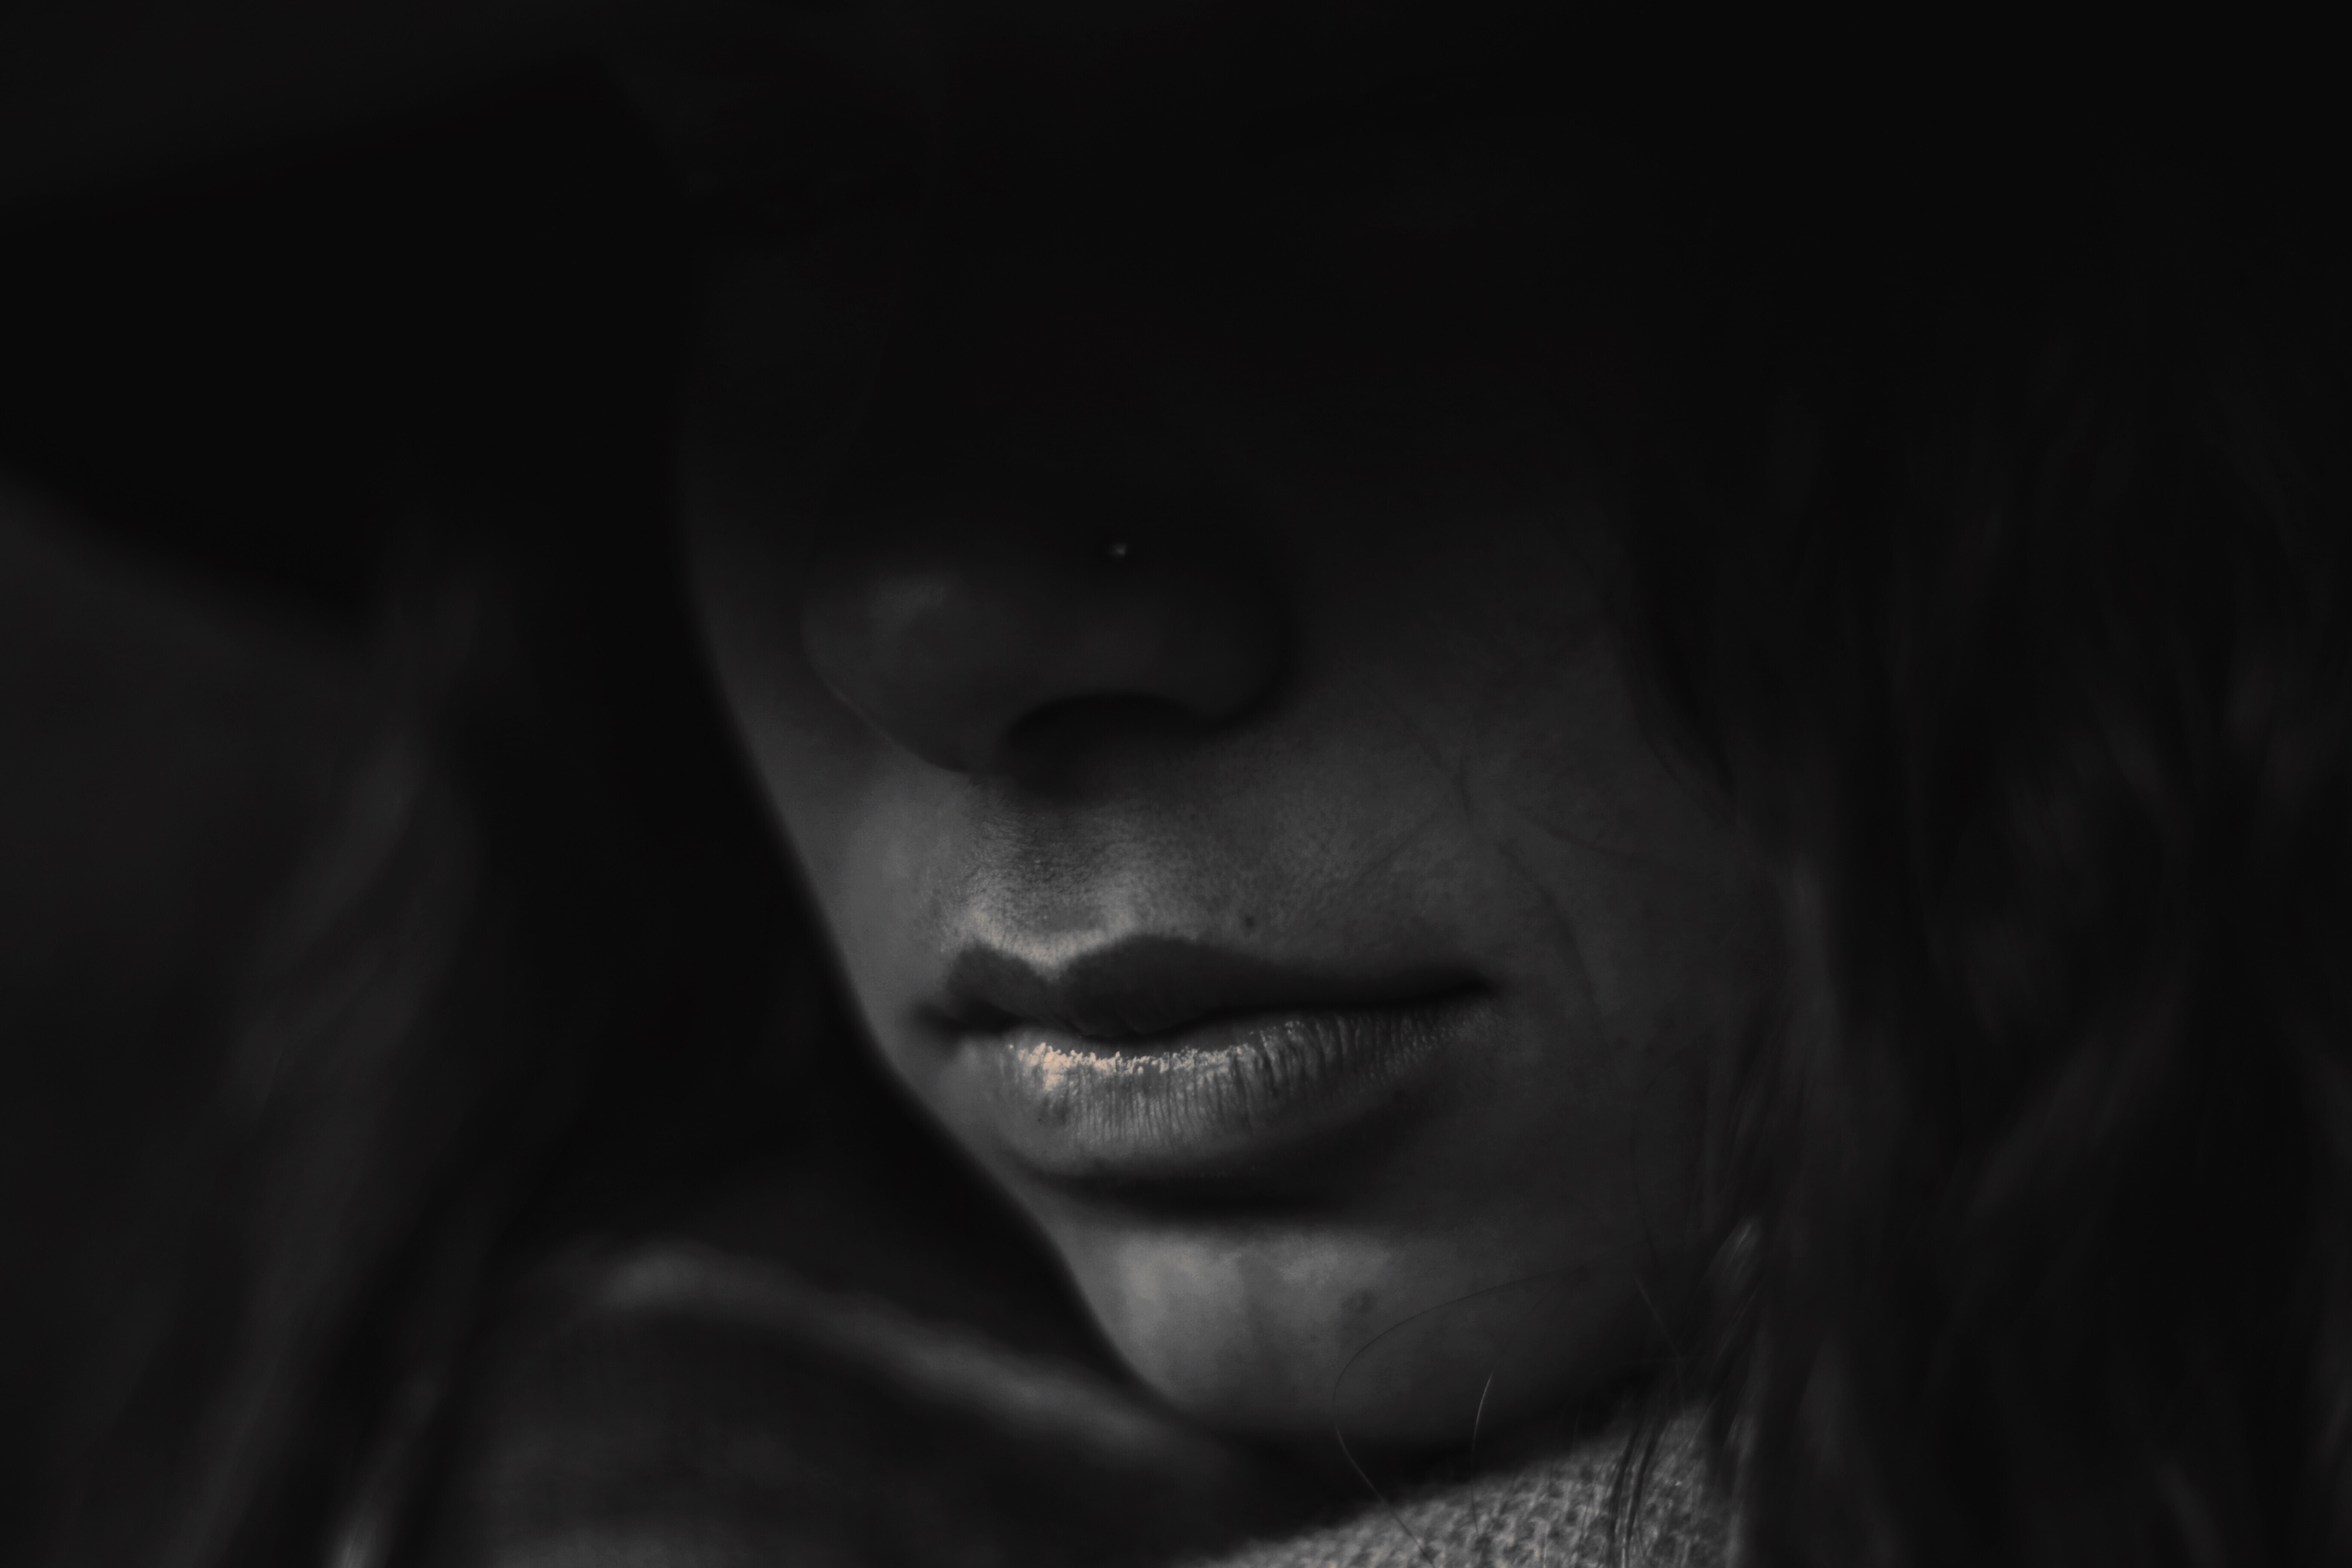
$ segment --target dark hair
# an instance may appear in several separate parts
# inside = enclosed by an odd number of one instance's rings
[[[1714,1417],[1757,1563],[2336,1561],[2352,1554],[2352,1092],[2341,966],[2351,880],[2344,292],[2329,237],[2293,220],[2302,193],[2267,143],[2178,154],[2053,134],[2021,153],[1906,138],[1902,164],[1857,163],[1851,135],[1663,161],[1686,210],[1665,223],[1650,295],[1660,397],[1620,426],[1631,603],[1662,709],[1734,803],[1787,890],[1790,973],[1781,1012],[1727,1064],[1715,1186]],[[328,1518],[416,1484],[433,1422],[519,1260],[651,1186],[757,1144],[762,1125],[709,1139],[710,1109],[764,1071],[765,1010],[802,1006],[821,982],[775,955],[813,950],[707,708],[658,531],[667,320],[575,331],[601,300],[683,293],[657,259],[569,298],[566,374],[527,377],[433,451],[466,454],[410,488],[462,525],[424,527],[383,621],[384,700],[257,978],[226,1068],[211,1164],[186,1184],[181,1237],[110,1347],[60,1561],[205,1563],[311,1552]],[[625,146],[551,231],[627,251],[595,222]]]
[[[2193,126],[2170,148],[2049,121],[2009,146],[1909,132],[1779,142],[1708,203],[1714,254],[1638,489],[1634,531],[1656,671],[1782,878],[1790,951],[1785,1016],[1736,1065],[1718,1173],[1717,1432],[1727,1445],[1752,1562],[1832,1563],[2344,1562],[2352,1550],[2352,1028],[2344,964],[2352,887],[2352,429],[2343,278],[2320,178],[2289,124],[2231,141]]]
[[[434,1434],[512,1281],[583,1225],[611,1226],[757,1145],[789,1106],[774,1042],[814,993],[815,952],[711,701],[666,537],[667,397],[686,285],[658,163],[597,78],[567,68],[440,106],[423,121],[23,221],[15,280],[59,306],[55,320],[9,323],[26,385],[10,384],[9,456],[67,497],[158,551],[257,583],[362,653],[362,697],[301,866],[230,994],[207,1099],[184,1107],[188,1150],[145,1195],[139,1266],[96,1316],[50,1483],[47,1558],[74,1563],[311,1561],[334,1520],[429,1484]]]

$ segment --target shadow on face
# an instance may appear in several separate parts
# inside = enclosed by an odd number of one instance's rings
[[[1180,1407],[1239,1431],[1427,1447],[1569,1401],[1628,1370],[1673,1321],[1695,1238],[1692,1191],[1706,1062],[1752,1005],[1761,908],[1757,879],[1722,811],[1650,745],[1608,614],[1609,482],[1588,433],[1639,389],[1601,126],[1568,122],[1549,62],[1516,18],[1171,8],[1086,17],[1004,10],[715,11],[615,47],[709,223],[705,318],[684,434],[684,501],[701,615],[730,708],[815,896],[872,1040],[915,1100],[1028,1213],[1135,1371]]]

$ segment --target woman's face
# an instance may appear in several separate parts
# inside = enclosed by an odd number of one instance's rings
[[[1654,1340],[1690,1259],[1705,1067],[1749,1005],[1760,942],[1757,884],[1721,811],[1650,742],[1605,606],[1606,490],[1576,430],[1632,383],[1626,342],[1590,258],[1608,243],[1562,136],[1489,68],[1510,40],[1167,8],[1123,20],[861,14],[810,25],[752,7],[629,47],[629,68],[712,216],[707,310],[684,435],[684,500],[698,605],[728,701],[816,901],[872,1041],[915,1100],[1034,1220],[1118,1351],[1178,1406],[1240,1431],[1437,1445],[1593,1387]]]

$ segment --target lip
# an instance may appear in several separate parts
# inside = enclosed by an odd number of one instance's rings
[[[980,1118],[1002,1152],[1037,1176],[1069,1181],[1143,1181],[1228,1173],[1303,1143],[1316,1143],[1394,1111],[1492,1015],[1492,996],[1461,975],[1389,972],[1377,978],[1306,973],[1178,939],[1138,938],[1083,956],[1050,973],[992,949],[968,950],[951,967],[947,1005],[937,1012],[954,1099]]]

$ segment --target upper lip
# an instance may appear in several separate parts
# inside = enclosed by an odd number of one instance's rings
[[[1466,977],[1433,970],[1386,971],[1377,977],[1355,977],[1292,966],[1190,939],[1145,935],[1125,939],[1086,952],[1050,971],[999,949],[976,944],[958,952],[948,972],[937,1016],[958,1032],[998,1031],[1024,1022],[1052,1026],[1089,1039],[1107,1042],[1143,1040],[1171,1033],[1219,1016],[1283,1010],[1363,1007],[1421,1000],[1465,988]]]

